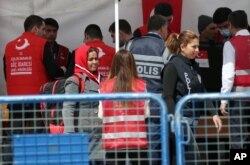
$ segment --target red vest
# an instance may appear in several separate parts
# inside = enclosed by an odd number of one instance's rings
[[[39,94],[39,90],[42,84],[46,83],[49,79],[43,63],[44,45],[45,47],[46,40],[40,37],[39,37],[32,33],[28,32],[24,32],[21,36],[14,40],[8,43],[5,50],[6,73],[7,95],[20,95],[35,94]]]
[[[86,43],[88,45],[94,47],[96,47],[99,51],[98,55],[99,59],[99,65],[98,70],[101,75],[104,76],[104,79],[107,78],[108,75],[110,71],[110,69],[114,55],[115,55],[115,50],[114,48],[107,45],[102,41],[100,40],[96,40],[94,41],[90,41]]]
[[[58,45],[59,48],[58,53],[56,57],[56,63],[58,67],[62,67],[62,66],[66,67],[68,66],[69,56],[69,49],[61,45]]]
[[[236,88],[237,91],[237,87],[250,87],[250,36],[234,36],[230,41],[233,46],[235,50],[235,74],[234,85]]]
[[[145,106],[145,100],[137,100],[135,101],[126,102],[128,106],[124,106],[121,102],[106,101],[102,101],[103,111],[103,119],[102,140],[102,144],[103,148],[107,150],[120,149],[131,149],[146,148],[148,144],[147,139],[146,127],[145,120],[144,110]],[[100,93],[112,93],[112,89],[114,85],[114,79],[110,79],[100,84]],[[146,82],[140,79],[136,79],[133,83],[133,92],[146,92]]]

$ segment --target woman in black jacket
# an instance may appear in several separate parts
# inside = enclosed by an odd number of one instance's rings
[[[170,113],[174,113],[176,103],[184,96],[193,93],[203,93],[206,91],[201,81],[201,78],[199,74],[199,65],[195,62],[195,58],[198,54],[199,50],[199,41],[198,37],[194,32],[190,31],[183,31],[183,33],[170,35],[169,38],[171,41],[168,46],[174,54],[169,61],[165,66],[162,72],[163,90],[163,97],[167,104],[168,110]],[[200,115],[201,115],[201,111],[193,111],[191,110],[198,107],[200,108],[203,106],[201,102],[196,102],[195,104],[190,102],[186,104],[182,113],[184,118],[189,122],[191,128],[197,126],[197,122]],[[185,146],[185,153],[192,151],[196,154],[190,154],[186,155],[186,160],[193,160],[194,158],[199,159],[199,152],[198,147],[194,138],[191,138],[192,145]],[[222,125],[221,121],[219,117],[215,111],[209,111],[213,117],[213,121],[219,132]]]

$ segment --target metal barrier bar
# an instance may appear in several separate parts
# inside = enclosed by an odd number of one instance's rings
[[[162,161],[161,159],[162,164],[167,165],[169,164],[169,160],[168,155],[169,157],[168,138],[168,124],[169,118],[167,115],[167,110],[164,102],[160,96],[156,94],[148,93],[114,93],[110,94],[85,94],[63,95],[41,95],[9,96],[0,96],[0,103],[10,104],[14,104],[28,102],[36,103],[45,102],[53,102],[76,101],[74,102],[87,101],[89,100],[94,101],[115,100],[122,100],[126,101],[133,100],[151,99],[157,101],[159,105],[161,112],[160,111],[161,117],[160,115],[161,125],[161,143],[162,153],[161,151]]]
[[[238,100],[249,100],[250,98],[250,93],[248,92],[238,92],[236,93],[225,94],[217,93],[197,94],[191,94],[184,97],[180,99],[176,106],[174,118],[174,125],[176,144],[176,164],[179,165],[185,165],[186,161],[185,162],[184,149],[184,145],[185,145],[190,142],[189,141],[185,141],[184,139],[182,130],[184,129],[183,123],[188,121],[183,117],[182,111],[185,109],[185,104],[190,103],[193,101],[201,102],[214,101],[219,104],[215,107],[219,109],[220,101],[223,100],[233,101]],[[228,134],[224,135],[212,134],[208,136],[211,136],[215,136],[217,139],[225,136],[226,138],[230,138]],[[209,127],[207,120],[205,120],[205,124],[206,130],[204,134],[206,134],[201,136],[206,136],[210,133],[207,130]],[[212,162],[216,163],[215,162],[220,164],[217,160],[202,160],[203,162],[208,164]],[[208,141],[206,140],[205,139],[204,146],[205,144],[205,149],[208,149],[207,145]],[[225,161],[224,162],[220,163],[222,164],[226,163],[230,160],[224,160],[223,157],[221,161]],[[208,150],[202,154],[209,154]],[[199,164],[199,161],[196,162],[192,164]],[[220,156],[218,152],[217,155],[220,160]],[[226,125],[228,123],[223,123],[225,127]],[[240,109],[245,107],[239,107]],[[188,132],[188,136],[191,136],[190,135]],[[186,138],[190,139],[190,137]],[[218,142],[214,144],[218,144]]]

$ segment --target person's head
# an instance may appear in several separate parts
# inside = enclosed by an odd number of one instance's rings
[[[97,72],[98,68],[99,61],[98,60],[98,50],[96,48],[88,46],[89,45],[86,45],[82,46],[76,50],[75,59],[75,72],[82,72],[82,70],[87,70],[92,73],[93,73]]]
[[[122,49],[118,51],[113,58],[111,67],[110,72],[109,78],[116,78],[116,81],[114,86],[113,89],[116,92],[128,92],[132,91],[132,81],[134,78],[138,78],[136,65],[135,62],[134,58],[130,51],[123,49]]]
[[[51,18],[47,18],[43,21],[45,21],[45,36],[49,42],[54,42],[56,40],[57,36],[57,32],[59,28],[59,24],[58,23],[55,19]]]
[[[119,41],[120,47],[122,46],[129,40],[133,37],[132,30],[130,25],[128,21],[124,19],[120,19],[119,22]],[[109,31],[111,35],[111,37],[113,41],[114,44],[115,42],[115,22],[114,22],[110,25],[109,30]]]
[[[84,41],[86,42],[96,40],[102,40],[103,38],[102,32],[99,26],[95,24],[91,24],[89,25],[85,28],[84,35]]]
[[[237,32],[242,29],[248,29],[248,20],[246,12],[242,10],[236,10],[229,14],[228,19],[229,25],[230,25],[229,27],[230,33],[234,36],[236,33]]]
[[[162,16],[158,15],[154,15],[150,17],[148,24],[148,32],[156,32],[165,40],[166,40],[168,33],[168,24],[167,22]]]
[[[221,7],[216,9],[213,15],[213,21],[217,26],[219,29],[222,36],[226,37],[226,38],[230,36],[229,30],[227,29],[229,29],[229,25],[228,18],[229,14],[233,11],[230,8],[226,7]]]
[[[165,2],[160,2],[162,3],[158,3],[155,7],[154,11],[154,15],[160,15],[162,16],[167,20],[168,24],[171,24],[173,20],[173,10],[171,5],[170,4]]]
[[[179,53],[188,58],[189,59],[196,59],[194,58],[198,55],[199,49],[199,40],[198,35],[197,35],[193,32],[189,30],[187,30],[180,33],[178,37],[178,35],[170,35],[168,39],[171,40],[171,43],[168,44],[173,45],[174,45],[173,47],[175,48],[174,51],[177,51],[173,53]]]
[[[44,37],[45,31],[45,23],[43,18],[37,15],[31,15],[27,17],[24,22],[24,28],[25,32],[31,32],[39,36]]]
[[[198,18],[198,29],[200,36],[200,40],[203,41],[214,41],[217,33],[217,27],[215,23],[213,23],[213,21],[212,17],[211,17],[204,15],[200,15]]]

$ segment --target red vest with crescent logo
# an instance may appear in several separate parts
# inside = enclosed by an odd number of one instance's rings
[[[235,73],[234,86],[237,87],[250,87],[250,36],[234,36],[230,41],[233,46],[235,50]]]
[[[39,94],[40,89],[41,85],[49,81],[49,79],[43,63],[44,45],[45,47],[46,40],[30,32],[24,32],[21,36],[12,41],[7,44],[5,51],[6,73],[7,95],[18,95]]]
[[[110,71],[110,69],[114,55],[115,55],[115,50],[114,48],[107,45],[102,41],[100,40],[96,40],[92,41],[89,41],[85,44],[97,48],[99,52],[98,51],[99,63],[98,70],[101,75],[106,79]]]
[[[126,106],[120,102],[108,101],[102,101],[103,111],[103,119],[102,140],[102,144],[103,148],[107,150],[120,149],[132,149],[145,148],[148,146],[146,128],[144,110],[145,112],[145,100],[138,100],[134,101],[125,102]],[[101,83],[100,88],[100,93],[112,93],[115,79],[111,79]],[[146,84],[144,80],[138,79],[133,80],[133,87],[132,92],[146,92]]]

